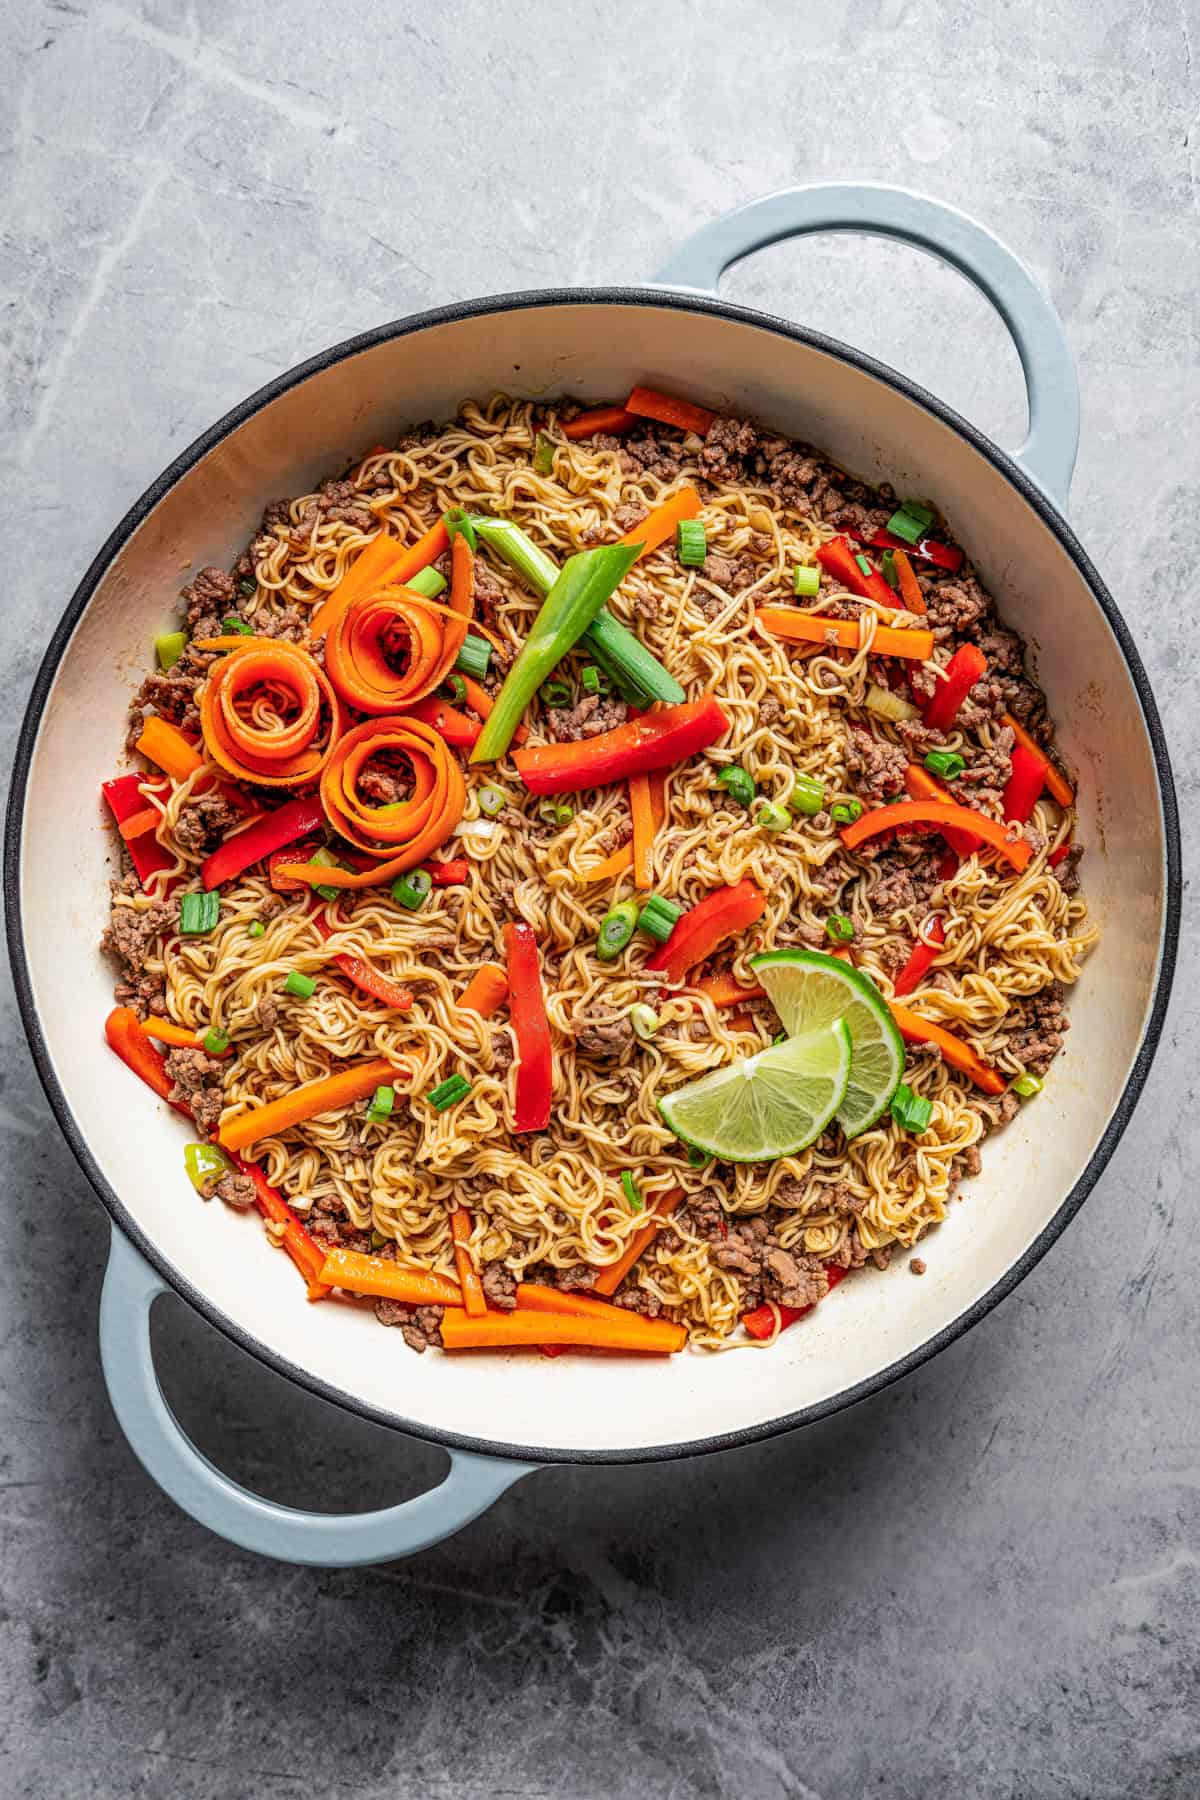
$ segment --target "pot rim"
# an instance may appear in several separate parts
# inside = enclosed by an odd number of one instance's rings
[[[697,293],[662,288],[619,286],[530,290],[463,301],[415,313],[340,341],[282,373],[228,411],[169,464],[123,517],[92,560],[60,619],[37,671],[16,746],[6,819],[3,870],[7,941],[18,1005],[37,1073],[60,1128],[95,1193],[113,1221],[170,1286],[211,1325],[258,1361],[317,1396],[374,1423],[452,1449],[537,1463],[638,1463],[705,1454],[767,1439],[835,1414],[911,1373],[975,1325],[1020,1283],[1067,1227],[1102,1174],[1132,1116],[1162,1035],[1177,955],[1182,893],[1178,808],[1166,739],[1144,665],[1119,609],[1065,518],[1013,459],[948,405],[890,366],[831,337],[766,313]],[[989,1289],[940,1331],[868,1378],[819,1402],[745,1428],[680,1442],[620,1449],[566,1449],[515,1444],[445,1430],[389,1412],[310,1374],[233,1322],[159,1251],[102,1175],[52,1065],[35,1004],[25,947],[20,895],[20,857],[26,793],[37,735],[55,675],[71,634],[116,556],[156,506],[213,448],[276,398],[313,376],[364,351],[432,327],[505,312],[571,305],[655,306],[744,324],[823,352],[882,382],[945,423],[992,464],[1050,529],[1089,587],[1117,640],[1141,706],[1155,762],[1165,848],[1164,919],[1154,995],[1133,1066],[1106,1127],[1079,1178],[1038,1236]]]

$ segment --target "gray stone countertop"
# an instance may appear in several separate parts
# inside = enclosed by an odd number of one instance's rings
[[[10,1796],[454,1796],[716,1796],[1158,1800],[1199,1791],[1200,1445],[1195,1372],[1200,1262],[1186,1172],[1197,1152],[1191,918],[1166,1036],[1135,1120],[1081,1216],[1016,1294],[938,1360],[872,1401],[800,1436],[682,1465],[543,1473],[454,1540],[407,1563],[345,1575],[284,1568],[229,1549],[180,1515],[146,1478],[114,1425],[99,1376],[94,1325],[107,1226],[44,1104],[7,991],[0,1082],[9,1253],[0,1267],[0,1788]],[[7,568],[0,720],[9,747],[43,643],[96,546],[161,467],[243,394],[323,345],[413,309],[488,291],[644,277],[703,219],[792,181],[872,177],[923,188],[979,216],[1025,256],[1060,308],[1079,360],[1085,424],[1072,516],[1138,637],[1171,735],[1187,828],[1195,815],[1198,675],[1188,633],[1198,605],[1196,0],[1156,7],[947,4],[944,0],[713,0],[709,5],[383,4],[249,8],[223,0],[8,0],[0,7]],[[875,243],[843,240],[777,248],[735,271],[728,295],[831,331],[912,373],[1009,446],[1024,412],[1016,358],[985,303],[941,266]],[[163,1384],[188,1427],[221,1467],[274,1498],[338,1510],[389,1502],[435,1478],[441,1454],[364,1426],[285,1385],[171,1301],[156,1327]]]

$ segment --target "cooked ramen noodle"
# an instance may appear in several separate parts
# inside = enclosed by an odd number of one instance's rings
[[[415,1347],[706,1349],[770,1343],[845,1274],[915,1247],[979,1166],[981,1140],[1032,1100],[1065,1038],[1064,996],[1095,937],[1078,884],[1073,787],[1055,752],[1045,700],[967,560],[928,501],[865,487],[804,446],[670,397],[638,389],[628,404],[588,412],[497,397],[368,453],[312,494],[273,502],[230,573],[206,567],[184,588],[185,629],[167,626],[131,714],[134,772],[104,785],[124,856],[104,943],[122,963],[108,1040],[142,1076],[193,1119],[186,1165],[202,1195],[258,1212],[315,1297],[370,1307]],[[792,1011],[859,1006],[805,1036]]]

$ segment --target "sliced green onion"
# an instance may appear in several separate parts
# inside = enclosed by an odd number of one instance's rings
[[[581,669],[581,684],[585,692],[595,694],[601,693],[605,684],[605,678],[599,667],[594,664],[587,664]]]
[[[920,524],[926,531],[933,524],[934,516],[934,511],[923,503],[910,500],[906,500],[902,504],[901,510]]]
[[[231,615],[222,620],[222,630],[223,634],[254,636],[254,629],[249,623],[237,616]]]
[[[497,787],[489,784],[485,786],[479,791],[478,800],[480,811],[490,818],[497,816],[508,803],[508,795]]]
[[[560,709],[568,705],[573,697],[570,685],[563,680],[553,679],[544,683],[539,690],[544,705],[552,709]]]
[[[197,1191],[206,1197],[218,1181],[226,1175],[234,1172],[234,1166],[227,1155],[217,1145],[209,1143],[190,1143],[184,1146],[184,1160],[186,1173]]]
[[[626,1170],[621,1173],[621,1183],[625,1198],[631,1212],[636,1214],[644,1211],[644,1204],[635,1180],[631,1172]]]
[[[244,578],[238,582],[239,591],[244,595],[248,597],[255,595],[257,591],[257,581],[248,578]]]
[[[788,1040],[786,1032],[781,1031],[774,1036],[772,1040],[772,1048],[784,1043]]]
[[[754,781],[746,770],[736,763],[722,769],[716,777],[717,785],[724,787],[733,799],[743,805],[748,807],[752,802],[756,791]]]
[[[156,636],[155,647],[157,659],[163,672],[168,672],[182,656],[187,644],[187,634],[181,630]]]
[[[546,434],[539,432],[536,438],[533,460],[534,471],[542,475],[548,475],[553,472],[555,444]]]
[[[897,693],[876,683],[870,683],[864,701],[866,709],[885,719],[895,722],[908,721],[919,717],[919,709]]]
[[[247,928],[247,934],[250,938],[255,939],[265,936],[266,926],[262,920],[253,920]]]
[[[632,901],[626,901],[610,911],[601,922],[596,942],[596,956],[603,961],[613,961],[628,946],[638,922],[638,905]]]
[[[550,557],[535,544],[521,528],[511,521],[472,514],[468,520],[477,539],[516,571],[540,597],[546,596],[559,574],[559,568]]]
[[[487,639],[468,632],[456,658],[455,667],[475,679],[482,679],[487,673],[493,648]]]
[[[707,553],[707,543],[705,527],[701,519],[692,518],[679,521],[676,530],[676,546],[679,563],[684,567],[703,567]]]
[[[927,753],[924,759],[924,765],[929,772],[947,781],[957,780],[963,773],[966,766],[964,758],[958,752],[939,750],[934,750]]]
[[[855,934],[855,928],[852,920],[848,916],[837,914],[832,914],[827,917],[825,925],[826,933],[831,940],[837,943],[848,943],[854,940]]]
[[[660,1021],[659,1016],[651,1006],[644,1002],[637,1002],[630,1008],[628,1016],[632,1027],[637,1037],[643,1041],[649,1041],[659,1029]]]
[[[865,577],[870,577],[874,572],[870,560],[862,553],[855,554],[855,560],[859,568]]]
[[[313,978],[293,969],[288,975],[284,984],[284,991],[294,997],[305,1000],[310,999],[315,991],[316,983]]]
[[[389,1117],[393,1109],[395,1097],[394,1087],[387,1085],[382,1085],[377,1087],[367,1110],[367,1122],[378,1123]]]
[[[883,551],[881,558],[881,572],[888,585],[894,589],[899,589],[899,574],[896,568],[894,558],[894,551],[889,548]]]
[[[226,1034],[211,1026],[202,1040],[204,1050],[212,1055],[221,1055],[229,1048],[230,1040]]]
[[[912,546],[918,544],[924,535],[927,528],[923,522],[905,508],[901,508],[889,518],[886,529],[893,535],[899,537]]]
[[[891,1103],[891,1114],[897,1125],[902,1129],[919,1135],[927,1130],[932,1116],[932,1101],[914,1094],[907,1084],[901,1083],[894,1093]]]
[[[1028,1073],[1022,1075],[1012,1082],[1012,1090],[1023,1098],[1030,1098],[1042,1091],[1044,1085],[1042,1080],[1036,1076]]]
[[[826,789],[824,784],[807,775],[801,775],[796,778],[796,782],[788,804],[793,811],[809,816],[814,816],[824,810],[826,805]]]
[[[342,867],[336,854],[326,846],[322,846],[307,859],[311,862],[328,867]],[[313,883],[313,892],[327,902],[336,901],[340,896],[341,890],[334,886],[327,884]]]
[[[697,1168],[702,1167],[710,1160],[709,1155],[704,1151],[696,1147],[690,1147],[687,1151],[687,1156],[690,1166]]]
[[[377,1229],[373,1228],[370,1235],[371,1248],[375,1251],[379,1251],[383,1249],[389,1241],[387,1237]]]
[[[417,868],[409,871],[392,885],[391,894],[395,903],[411,911],[418,911],[424,903],[432,888],[432,879],[427,870]]]
[[[454,1074],[439,1084],[426,1096],[428,1101],[438,1112],[444,1112],[467,1096],[472,1091],[472,1083],[460,1074]]]
[[[760,807],[755,816],[755,822],[760,828],[776,834],[786,830],[792,825],[791,815],[786,808],[773,802],[767,802]]]
[[[542,818],[561,828],[570,823],[574,816],[574,810],[572,806],[564,802],[551,800],[546,800],[539,806],[539,813]]]
[[[462,507],[456,507],[443,514],[443,520],[451,547],[456,536],[460,534],[464,537],[473,552],[477,549],[477,536],[475,528],[475,522]]]
[[[670,937],[681,914],[681,908],[675,903],[654,893],[645,902],[638,915],[637,923],[639,928],[660,942],[665,943]]]
[[[685,690],[636,636],[605,608],[601,610],[584,636],[584,641],[616,684],[623,697],[644,705],[657,701],[672,704],[682,703],[686,698]]]
[[[831,809],[831,817],[836,824],[845,825],[853,823],[862,815],[863,810],[862,803],[855,799],[848,802],[834,804]]]
[[[404,584],[407,588],[431,599],[437,598],[448,586],[447,580],[431,563],[413,575]]]
[[[820,568],[814,565],[795,566],[793,577],[793,591],[796,596],[814,597],[819,593],[820,583]]]
[[[466,687],[462,676],[452,672],[446,678],[445,686],[454,700],[460,704],[466,702]]]
[[[180,910],[180,932],[184,935],[206,935],[216,927],[220,913],[220,895],[218,890],[200,892],[188,892],[183,895]]]

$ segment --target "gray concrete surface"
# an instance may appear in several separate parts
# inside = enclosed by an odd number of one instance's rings
[[[0,1070],[7,1255],[0,1264],[0,1792],[9,1797],[142,1796],[717,1796],[1173,1800],[1200,1791],[1197,1342],[1195,950],[1189,940],[1165,1043],[1134,1124],[1081,1218],[1013,1298],[919,1376],[803,1437],[676,1467],[546,1473],[452,1542],[407,1564],[347,1575],[292,1570],[231,1551],[182,1518],[144,1477],[113,1424],[96,1367],[95,1317],[106,1225],[42,1101],[7,994]],[[873,177],[921,186],[975,213],[1014,243],[1056,298],[1078,354],[1086,418],[1073,516],[1138,635],[1169,723],[1186,814],[1195,819],[1197,534],[1197,9],[1193,1],[1139,8],[896,0],[658,4],[241,7],[229,0],[7,0],[0,8],[6,430],[0,463],[7,526],[0,719],[7,747],[46,635],[96,546],[146,483],[213,418],[270,375],[335,339],[417,307],[478,292],[645,275],[702,218],[792,180]],[[911,255],[842,241],[776,249],[738,271],[727,292],[837,332],[912,372],[1010,445],[1023,419],[1016,360],[986,308],[951,275]],[[290,1391],[172,1303],[157,1328],[170,1399],[219,1464],[272,1496],[339,1509],[379,1503],[428,1483],[442,1459]]]

